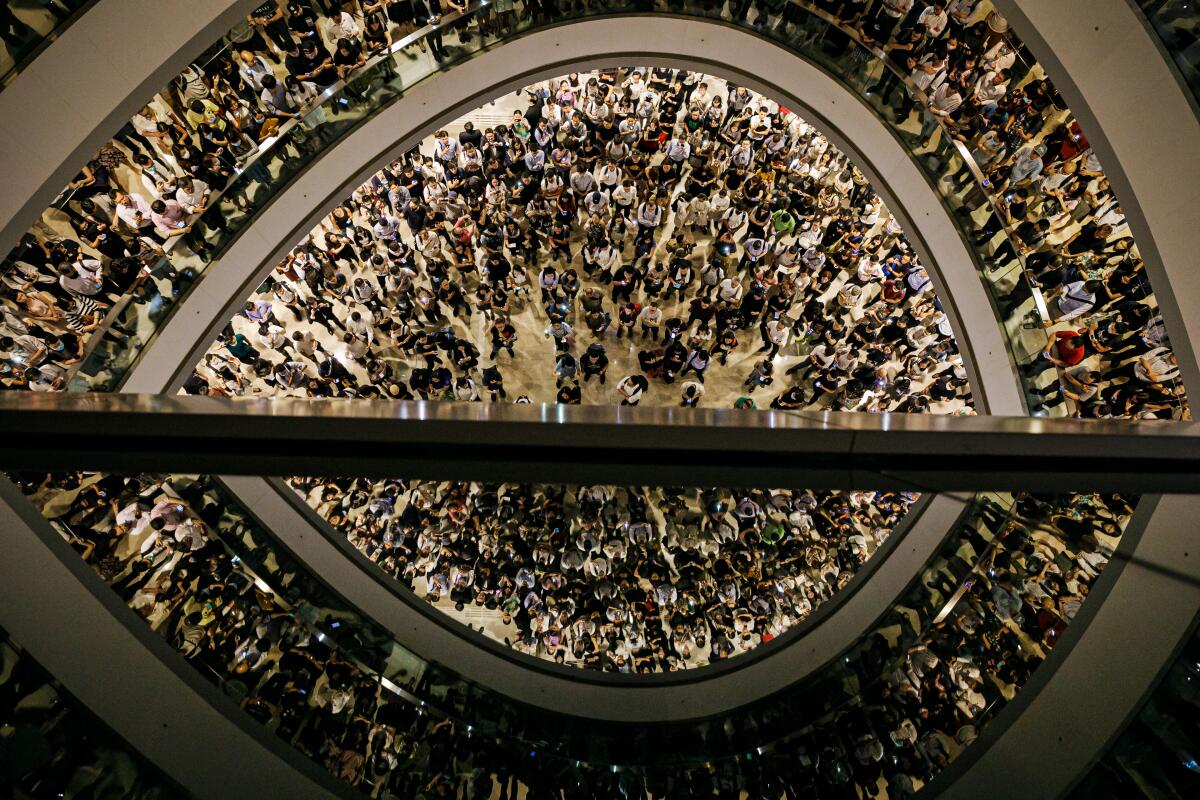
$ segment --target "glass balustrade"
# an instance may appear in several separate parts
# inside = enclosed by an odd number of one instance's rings
[[[1200,636],[1192,635],[1140,711],[1100,760],[1088,773],[1070,796],[1074,800],[1113,800],[1129,798],[1188,798],[1200,794]]]
[[[1138,0],[1135,4],[1143,13],[1178,69],[1181,76],[1195,98],[1200,100],[1200,10],[1192,0]]]
[[[97,0],[45,0],[39,3],[23,3],[4,0],[0,5],[0,90],[12,83],[27,64],[33,60],[42,49],[56,38]]]

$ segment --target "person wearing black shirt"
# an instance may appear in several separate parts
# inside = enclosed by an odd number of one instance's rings
[[[580,404],[581,400],[581,389],[578,382],[572,379],[561,381],[556,398],[556,403],[561,404]]]
[[[497,366],[492,365],[482,370],[482,380],[485,390],[489,392],[491,402],[495,402],[499,399],[507,399],[507,393],[504,388],[502,376]]]
[[[489,357],[494,360],[502,348],[506,350],[510,356],[515,358],[514,346],[517,339],[517,332],[515,327],[510,323],[502,319],[497,318],[493,324],[489,332],[492,344],[492,350]]]
[[[333,61],[338,76],[343,79],[356,69],[364,64],[366,60],[362,47],[356,40],[341,38],[336,41],[336,50],[333,56]]]
[[[606,372],[609,362],[604,347],[598,343],[592,343],[579,361],[583,372],[584,383],[588,382],[592,376],[598,376],[600,385],[606,382]]]
[[[470,144],[483,151],[483,134],[475,128],[473,123],[469,120],[464,123],[464,129],[459,133],[458,138],[460,145]]]
[[[248,16],[249,21],[259,28],[271,41],[279,51],[286,51],[293,41],[289,26],[285,18],[283,11],[275,0],[268,0],[255,8]]]
[[[676,376],[686,363],[688,355],[687,348],[680,342],[676,340],[671,342],[664,350],[663,367],[663,378],[666,383],[673,383]]]
[[[794,386],[787,389],[771,401],[770,406],[773,409],[799,409],[803,408],[808,404],[805,395],[804,389],[800,386]]]
[[[298,55],[288,57],[288,68],[299,81],[309,81],[324,89],[334,84],[338,79],[338,73],[331,57],[323,42],[318,39],[305,39],[300,47]]]

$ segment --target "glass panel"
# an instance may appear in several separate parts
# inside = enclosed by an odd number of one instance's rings
[[[1124,800],[1128,798],[1169,798],[1180,800],[1200,794],[1200,706],[1197,686],[1200,682],[1200,632],[1190,639],[1144,706],[1113,745],[1070,795],[1073,800]]]
[[[39,3],[18,3],[7,0],[0,5],[0,90],[10,84],[27,64],[40,52],[43,47],[53,40],[93,4],[96,0],[45,0]]]
[[[1137,0],[1136,4],[1143,12],[1177,67],[1184,80],[1190,88],[1194,97],[1200,99],[1200,33],[1200,11],[1192,0]]]
[[[1113,551],[1133,508],[1121,497],[1093,495],[983,495],[975,498],[933,559],[869,633],[807,681],[718,719],[634,726],[566,717],[513,702],[456,676],[447,666],[426,664],[419,680],[406,670],[384,673],[398,648],[303,570],[205,477],[127,478],[81,473],[21,478],[24,492],[107,583],[196,667],[240,700],[246,711],[335,774],[368,791],[414,796],[420,788],[475,786],[486,796],[494,782],[596,798],[634,789],[661,795],[789,786],[795,793],[887,787],[898,794],[923,784],[976,739],[980,728],[1013,697],[1061,636]]]
[[[44,798],[85,797],[136,800],[164,800],[190,797],[74,698],[4,631],[0,628],[0,783],[16,797]]]

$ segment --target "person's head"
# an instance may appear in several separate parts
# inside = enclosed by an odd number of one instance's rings
[[[346,38],[339,38],[336,43],[336,46],[339,53],[348,54],[351,52],[352,46],[350,40]]]
[[[268,91],[274,91],[278,85],[278,80],[274,75],[268,74],[261,79],[261,86]]]
[[[163,214],[167,209],[166,203],[162,200],[158,199],[151,204],[151,211],[157,214]]]

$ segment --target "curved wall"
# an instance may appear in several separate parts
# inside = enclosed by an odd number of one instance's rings
[[[7,254],[100,146],[195,57],[216,42],[262,0],[99,0],[32,61],[0,95],[0,172],[5,178],[4,192],[0,192],[0,252]]]
[[[522,36],[422,82],[336,145],[275,199],[217,262],[164,326],[123,385],[123,391],[141,393],[176,392],[223,325],[279,259],[333,207],[384,164],[414,146],[431,131],[496,96],[543,78],[614,63],[661,63],[727,76],[795,109],[857,163],[897,217],[930,271],[961,350],[980,412],[1023,416],[1024,408],[1005,344],[969,251],[955,223],[901,143],[879,122],[874,112],[825,73],[778,46],[729,25],[684,18],[639,17],[633,26],[628,18],[588,19]],[[720,54],[710,58],[695,57],[696,52]]]
[[[1130,0],[992,0],[1043,66],[1073,111],[1101,161],[1129,223],[1145,263],[1189,394],[1200,392],[1200,363],[1194,342],[1200,341],[1200,273],[1195,256],[1200,249],[1200,228],[1195,224],[1200,198],[1200,125],[1187,88],[1182,85],[1172,63]]]
[[[424,613],[411,604],[424,602],[413,595],[411,603],[397,596],[400,584],[353,551],[348,543],[332,541],[335,532],[318,530],[313,514],[304,513],[302,500],[283,496],[291,490],[279,481],[254,477],[224,476],[220,482],[297,557],[345,599],[423,658],[444,664],[466,678],[515,699],[572,716],[626,722],[665,722],[710,716],[753,702],[810,676],[850,646],[882,616],[935,553],[966,507],[963,501],[948,495],[935,495],[910,512],[893,550],[879,555],[881,560],[858,589],[820,622],[791,641],[768,648],[739,668],[736,659],[721,664],[732,668],[704,677],[709,668],[687,671],[687,682],[666,685],[652,679],[621,684],[599,682],[573,668],[550,669],[540,664],[533,667],[495,653],[480,635],[452,630],[459,622]]]

